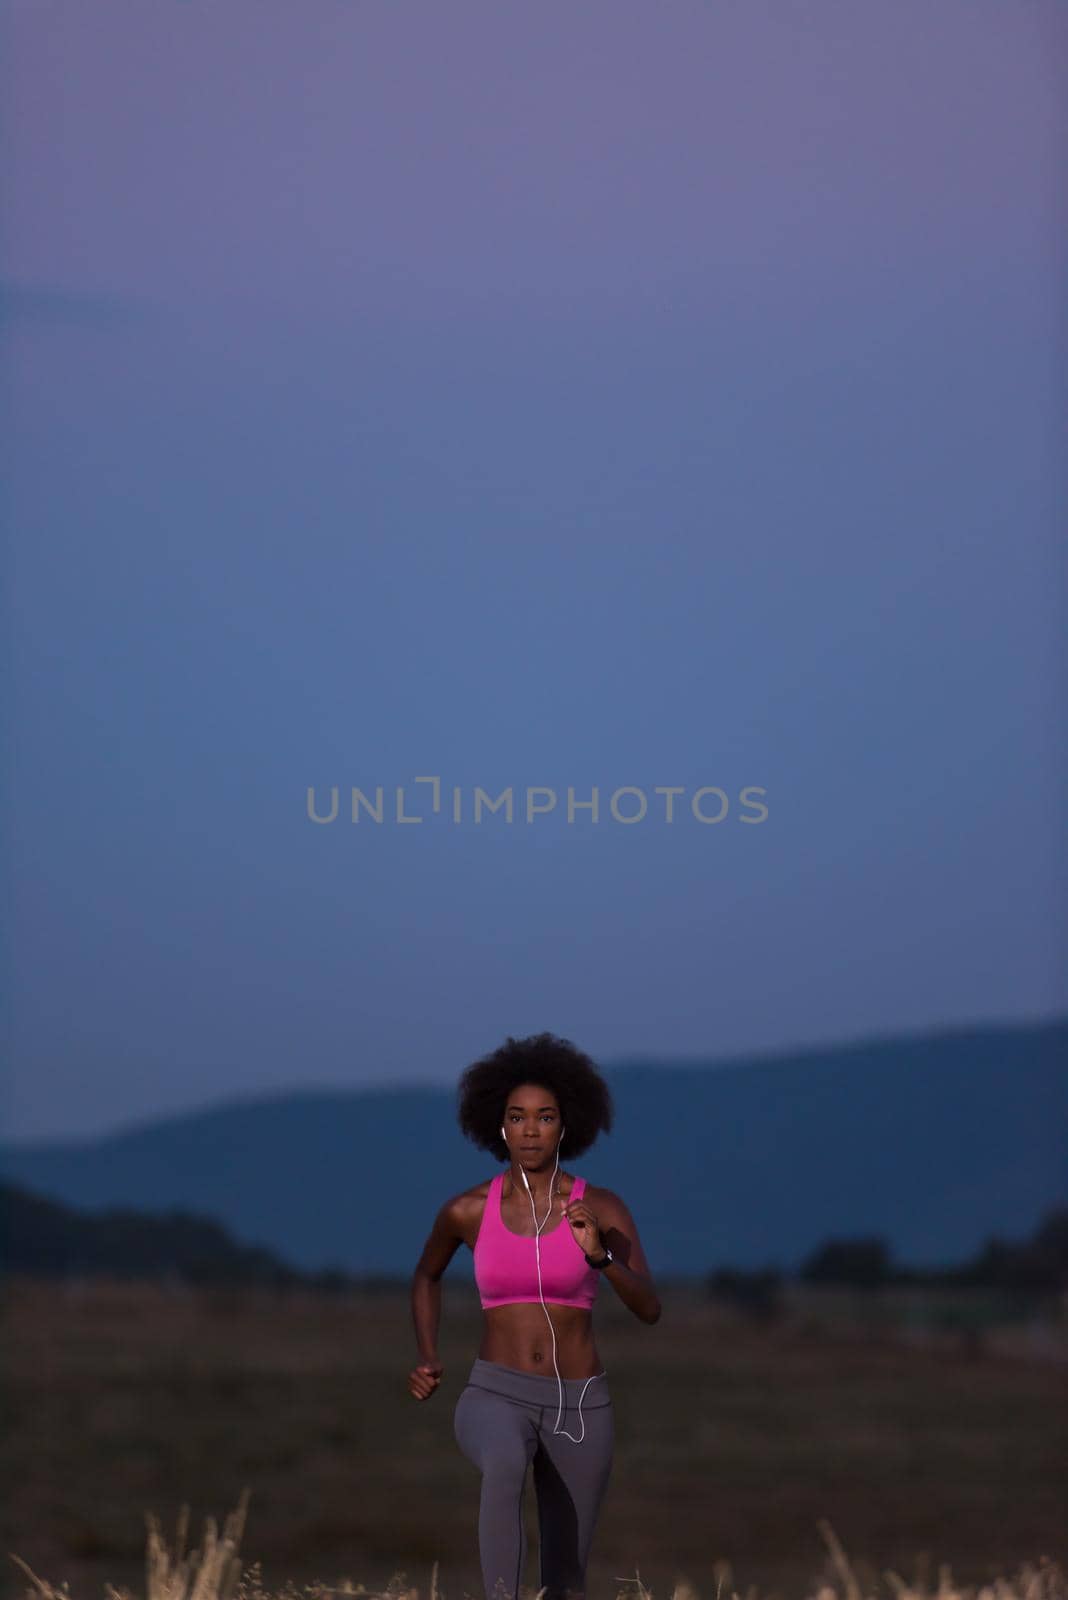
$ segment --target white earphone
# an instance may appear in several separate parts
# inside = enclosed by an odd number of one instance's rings
[[[535,1225],[535,1241],[540,1300],[549,1324],[552,1341],[554,1367],[558,1381],[559,1399],[557,1420],[553,1430],[554,1435],[561,1433],[577,1444],[584,1440],[584,1423],[581,1410],[582,1400],[589,1383],[602,1374],[593,1374],[587,1379],[579,1396],[578,1410],[581,1432],[577,1439],[560,1426],[563,1409],[563,1385],[557,1362],[555,1331],[544,1298],[540,1262],[540,1232],[552,1211],[553,1183],[559,1164],[559,1151],[564,1131],[562,1123],[556,1149],[556,1160],[549,1188],[549,1208],[541,1222],[538,1221],[529,1183],[521,1164],[519,1170],[531,1202]],[[507,1137],[503,1124],[500,1130],[507,1148]],[[558,1226],[569,1226],[566,1216]]]

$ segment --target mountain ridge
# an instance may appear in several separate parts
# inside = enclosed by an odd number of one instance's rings
[[[719,1265],[795,1267],[828,1234],[880,1233],[900,1257],[919,1264],[943,1265],[971,1255],[992,1232],[1027,1234],[1046,1207],[1068,1197],[1068,1018],[1030,1024],[955,1025],[782,1051],[678,1063],[647,1056],[601,1065],[617,1106],[616,1128],[570,1168],[625,1194],[655,1271],[712,1270]],[[455,1120],[455,1087],[408,1083],[353,1089],[325,1086],[242,1095],[83,1139],[0,1145],[0,1173],[73,1205],[184,1206],[213,1216],[245,1240],[277,1252],[303,1269],[395,1272],[413,1266],[441,1201],[497,1171],[498,1163],[463,1140]],[[449,1271],[470,1274],[469,1251],[460,1251]]]

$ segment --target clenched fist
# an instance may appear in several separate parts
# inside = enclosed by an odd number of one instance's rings
[[[427,1398],[437,1389],[444,1371],[442,1363],[437,1360],[422,1362],[410,1372],[408,1382],[409,1391],[413,1397],[421,1400]]]

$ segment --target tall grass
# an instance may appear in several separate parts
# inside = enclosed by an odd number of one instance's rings
[[[251,1491],[244,1488],[220,1535],[214,1518],[207,1517],[200,1547],[188,1549],[189,1507],[185,1504],[178,1515],[174,1551],[169,1549],[155,1513],[147,1512],[145,1600],[331,1600],[335,1596],[361,1597],[365,1600],[420,1600],[420,1589],[409,1585],[406,1572],[395,1572],[384,1589],[369,1589],[350,1580],[331,1586],[317,1582],[298,1588],[288,1582],[277,1592],[263,1588],[260,1562],[243,1568],[239,1552]],[[940,1564],[938,1587],[931,1590],[921,1578],[911,1584],[890,1568],[883,1572],[892,1600],[1068,1600],[1068,1575],[1058,1562],[1042,1555],[1036,1564],[1024,1563],[1013,1578],[999,1578],[978,1587],[955,1588],[948,1563]],[[802,1600],[889,1600],[877,1592],[865,1594],[830,1523],[822,1518],[817,1526],[829,1549],[838,1586],[825,1582]],[[25,1600],[72,1600],[67,1584],[56,1587],[36,1575],[16,1553],[10,1557],[30,1579]],[[742,1594],[732,1587],[730,1563],[722,1560],[712,1564],[716,1583],[713,1600],[759,1600],[754,1585]],[[616,1578],[625,1587],[619,1590],[615,1600],[655,1600],[636,1570],[635,1578]],[[700,1590],[686,1577],[678,1577],[669,1600],[701,1600]],[[129,1588],[105,1584],[106,1600],[138,1600]],[[447,1600],[438,1583],[438,1562],[433,1562],[427,1600]],[[543,1600],[546,1591],[522,1588],[520,1600]]]

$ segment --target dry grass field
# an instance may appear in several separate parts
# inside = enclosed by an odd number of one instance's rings
[[[173,1531],[181,1505],[190,1505],[194,1539],[209,1515],[219,1519],[251,1489],[240,1554],[267,1594],[312,1585],[430,1593],[432,1572],[446,1600],[479,1594],[476,1533],[479,1475],[454,1444],[451,1413],[478,1347],[481,1317],[472,1289],[445,1279],[441,1345],[443,1386],[427,1403],[409,1397],[405,1379],[416,1358],[406,1293],[294,1294],[90,1283],[61,1287],[10,1280],[4,1287],[3,1594],[24,1595],[30,1582],[11,1554],[78,1600],[103,1600],[106,1585],[146,1593],[146,1512]],[[935,1592],[945,1566],[960,1589],[1014,1579],[1021,1594],[1020,1568],[1045,1558],[1068,1567],[1068,1364],[1028,1356],[1028,1344],[948,1338],[924,1348],[869,1327],[863,1334],[801,1318],[754,1324],[685,1289],[662,1286],[663,1319],[649,1329],[607,1296],[597,1307],[598,1341],[616,1404],[617,1452],[588,1575],[591,1600],[648,1592],[665,1600],[686,1582],[705,1600],[733,1593],[801,1600],[827,1585],[849,1592],[825,1526],[840,1543],[861,1592],[893,1595],[893,1574]],[[536,1590],[536,1516],[531,1488],[527,1508],[530,1594]],[[1055,1592],[1049,1574],[1031,1582],[1032,1600]]]

